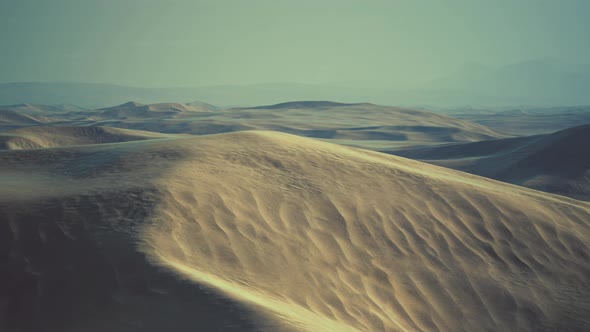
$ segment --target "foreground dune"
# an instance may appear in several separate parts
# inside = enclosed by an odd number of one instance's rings
[[[55,330],[80,330],[155,331],[162,326],[176,330],[188,330],[213,324],[220,314],[232,322],[247,321],[236,330],[375,331],[587,331],[590,327],[590,204],[397,157],[271,132],[243,132],[172,140],[160,140],[30,151],[5,151],[0,153],[0,176],[6,184],[0,192],[0,226],[4,231],[2,261],[18,278],[2,280],[1,288],[14,289],[16,280],[31,280],[29,284],[18,283],[22,294],[37,294],[28,303],[16,294],[0,299],[34,323],[50,321]],[[212,298],[195,290],[199,284],[234,301],[206,307],[189,301]],[[59,278],[75,282],[77,289],[46,287]],[[17,326],[20,321],[5,313],[6,325]],[[187,314],[164,309],[190,306]],[[211,327],[207,330],[232,330],[232,326]],[[177,282],[167,271],[183,278]]]

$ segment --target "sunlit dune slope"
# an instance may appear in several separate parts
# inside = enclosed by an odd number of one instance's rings
[[[2,250],[13,253],[10,259],[31,265],[22,271],[46,271],[40,260],[19,258],[35,251],[30,246],[61,243],[43,230],[50,229],[66,238],[82,238],[91,244],[78,252],[83,257],[101,257],[107,267],[123,276],[100,292],[104,304],[97,317],[111,317],[107,308],[113,307],[141,324],[142,312],[146,319],[164,319],[170,312],[131,310],[133,296],[111,298],[111,293],[134,293],[126,278],[155,273],[137,257],[137,249],[154,265],[228,297],[248,308],[255,322],[264,326],[260,317],[279,322],[281,328],[308,331],[587,331],[590,327],[590,207],[588,203],[523,188],[403,158],[349,148],[295,136],[271,132],[244,132],[182,139],[132,142],[114,146],[102,145],[34,151],[7,151],[0,153],[0,176],[13,179],[0,193],[3,210],[2,224],[9,238]],[[56,217],[48,221],[32,221],[26,217],[49,206]],[[65,263],[56,252],[47,251],[42,261],[52,261],[51,269],[59,269]],[[191,289],[184,284],[165,297],[170,305],[182,303],[179,289]],[[82,274],[80,284],[101,284],[101,279]],[[72,295],[73,304],[100,296],[91,294],[81,298]],[[122,257],[134,257],[135,275]],[[27,231],[39,234],[26,241]],[[136,250],[128,243],[139,243]]]
[[[104,127],[61,127],[33,126],[0,133],[0,150],[33,149],[77,145],[121,142],[159,138],[163,138],[167,135],[151,132]]]
[[[550,134],[449,145],[426,148],[422,148],[393,151],[391,153],[492,178],[541,190],[568,196],[579,199],[590,200],[590,154],[586,152],[590,143],[590,124],[571,128]]]
[[[581,330],[589,325],[585,319],[590,311],[588,278],[590,271],[588,205],[514,187],[402,159],[317,142],[293,136],[271,133],[249,133],[204,138],[192,152],[193,156],[160,181],[170,190],[158,207],[153,226],[145,230],[146,250],[161,262],[196,280],[224,289],[237,297],[257,303],[261,297],[285,302],[286,309],[270,301],[262,305],[315,331],[322,322],[316,317],[307,317],[307,311],[358,330],[443,331],[551,330],[567,327]]]

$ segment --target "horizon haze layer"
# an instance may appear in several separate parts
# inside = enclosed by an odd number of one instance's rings
[[[590,2],[577,0],[555,1],[542,0],[478,2],[463,0],[429,1],[396,1],[304,0],[300,2],[259,0],[245,2],[233,0],[175,0],[165,3],[154,0],[51,1],[23,0],[0,2],[0,39],[3,51],[0,57],[0,82],[86,82],[156,89],[199,88],[206,91],[191,98],[224,105],[273,103],[282,101],[318,99],[312,92],[328,100],[348,101],[347,95],[367,101],[397,105],[454,105],[477,104],[489,106],[526,104],[538,106],[588,104],[590,80],[590,44],[586,42],[590,24],[583,13],[590,12]],[[249,98],[234,92],[224,101],[217,97],[238,86],[260,93],[285,89],[282,81],[306,93],[284,93],[266,100]]]

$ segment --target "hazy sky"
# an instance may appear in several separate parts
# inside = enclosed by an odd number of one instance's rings
[[[468,61],[497,66],[529,59],[556,58],[572,63],[583,63],[590,59],[590,1],[560,0],[267,0],[0,0],[0,81],[61,81],[100,82],[149,87],[265,83],[272,82],[331,83],[379,87],[390,87],[415,84],[441,75]]]

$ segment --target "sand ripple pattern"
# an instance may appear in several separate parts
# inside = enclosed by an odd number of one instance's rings
[[[296,329],[314,331],[586,331],[590,329],[590,204],[494,181],[398,157],[333,145],[291,135],[268,132],[244,132],[176,140],[173,145],[184,156],[173,169],[157,179],[162,196],[142,233],[142,249],[158,264],[171,268],[185,277],[207,285],[290,324]]]

